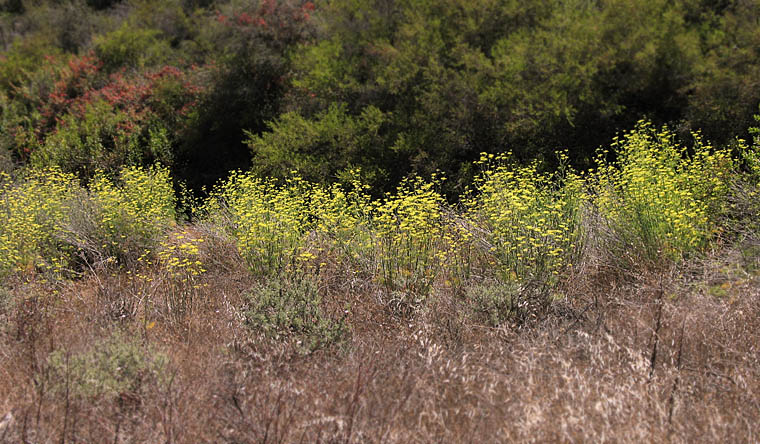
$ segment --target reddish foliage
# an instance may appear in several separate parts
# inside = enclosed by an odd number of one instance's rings
[[[247,13],[245,12],[241,12],[237,17],[237,23],[240,25],[248,25],[252,23],[253,22],[253,18]]]
[[[91,75],[95,74],[103,64],[91,53],[80,57],[73,57],[69,59],[68,64],[73,76],[76,77]]]
[[[99,72],[101,64],[91,53],[83,56],[71,56],[63,69],[56,70],[56,65],[51,64],[48,69],[51,76],[56,79],[53,83],[53,87],[48,96],[40,98],[41,103],[39,107],[42,120],[35,130],[36,135],[40,137],[60,121],[59,116],[65,113],[71,106],[76,98],[81,98],[85,101],[89,100],[87,94]],[[46,58],[46,60],[55,61],[53,57]]]
[[[142,73],[138,75],[128,76],[123,71],[112,74],[105,80],[102,75],[100,61],[91,54],[70,58],[62,68],[52,67],[53,87],[46,97],[40,97],[38,105],[42,118],[34,129],[39,142],[58,125],[62,123],[61,117],[67,113],[72,113],[83,118],[88,107],[95,102],[102,100],[127,116],[126,120],[120,124],[120,129],[126,133],[130,133],[139,129],[144,122],[156,116],[155,104],[163,99],[157,95],[161,86],[173,81],[180,86],[180,95],[172,98],[170,106],[178,115],[187,115],[198,102],[198,97],[205,89],[182,70],[173,66],[165,66],[158,70]],[[199,67],[193,66],[190,71],[197,71]]]
[[[264,15],[270,15],[274,14],[277,5],[276,5],[274,0],[264,0],[262,3],[259,13],[259,14]]]

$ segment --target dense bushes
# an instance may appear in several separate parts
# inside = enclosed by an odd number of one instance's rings
[[[32,271],[37,268],[59,272],[67,263],[70,246],[60,242],[59,235],[70,221],[69,209],[77,189],[75,178],[58,170],[43,170],[30,172],[15,180],[5,174],[0,192],[0,213],[4,222],[0,225],[0,274],[5,275],[12,271]]]
[[[754,149],[744,147],[744,174],[728,149],[714,149],[694,134],[694,148],[687,150],[670,130],[642,122],[597,156],[595,169],[581,175],[571,167],[565,153],[559,153],[560,168],[553,173],[542,172],[536,162],[522,166],[509,155],[483,155],[474,167],[481,170],[469,191],[460,196],[458,206],[449,205],[441,192],[444,178],[434,175],[428,180],[418,177],[404,181],[394,192],[372,199],[359,171],[346,171],[343,184],[324,185],[303,179],[295,173],[284,179],[260,179],[252,172],[236,172],[217,186],[192,215],[205,227],[200,233],[191,227],[175,229],[175,194],[167,167],[125,167],[116,175],[100,172],[83,188],[74,176],[58,169],[30,170],[17,178],[6,177],[2,190],[2,210],[8,222],[0,228],[3,275],[37,270],[54,276],[78,271],[83,263],[91,267],[114,264],[157,272],[153,286],[166,289],[165,314],[180,317],[194,310],[206,263],[220,262],[203,249],[204,237],[230,243],[244,262],[251,278],[261,284],[248,294],[248,321],[266,336],[296,338],[315,349],[339,339],[344,333],[335,306],[327,313],[322,299],[325,280],[359,280],[374,289],[378,301],[395,316],[411,316],[446,287],[458,290],[474,318],[493,325],[524,320],[548,307],[578,267],[600,260],[621,270],[643,270],[667,266],[706,251],[732,232],[739,218],[757,218],[738,207],[752,208]],[[755,230],[756,222],[741,221],[742,231]]]
[[[751,49],[757,35],[750,19],[759,12],[747,5],[709,6],[699,2],[605,1],[548,1],[525,4],[487,1],[395,2],[391,8],[384,2],[335,1],[319,6],[327,25],[319,29],[318,42],[300,45],[294,59],[293,87],[288,93],[289,110],[318,125],[334,103],[349,103],[349,116],[359,117],[369,105],[384,113],[383,142],[387,156],[377,158],[394,183],[410,171],[426,175],[439,168],[450,177],[449,187],[460,189],[471,179],[470,164],[484,151],[495,153],[510,149],[519,160],[541,159],[555,168],[554,150],[564,149],[579,168],[592,166],[595,149],[645,116],[657,123],[671,122],[682,136],[703,128],[707,138],[723,145],[747,129],[752,109],[759,100],[747,59],[758,55]],[[326,158],[321,140],[299,146],[301,158],[312,156],[314,163],[303,167],[304,175],[329,156],[350,158],[353,146],[336,143]],[[737,51],[724,49],[735,43]]]
[[[154,65],[157,60],[166,59],[169,52],[168,44],[157,39],[158,31],[149,29],[133,29],[125,24],[120,28],[96,39],[94,43],[95,53],[103,63],[103,68],[109,73],[123,67],[139,69],[147,65]]]
[[[230,238],[252,276],[263,279],[300,277],[317,280],[332,266],[372,282],[379,299],[397,314],[411,313],[444,285],[459,289],[492,324],[502,322],[529,297],[546,297],[591,252],[625,259],[626,267],[670,263],[705,250],[738,210],[738,182],[729,180],[741,167],[747,191],[758,182],[756,150],[734,142],[759,99],[753,70],[756,8],[737,2],[718,7],[701,2],[544,0],[527,5],[494,1],[335,1],[320,3],[284,0],[193,2],[77,2],[40,2],[9,10],[0,19],[0,35],[5,46],[0,67],[0,170],[11,172],[20,165],[18,177],[3,179],[2,208],[10,222],[0,229],[3,274],[37,270],[73,271],[85,263],[160,266],[180,301],[190,298],[202,266],[197,245],[180,240],[183,230],[172,231],[176,204],[169,169],[196,191],[227,176],[194,217],[207,220],[219,239]],[[643,114],[652,119],[617,139],[608,153],[594,151],[620,130],[633,127]],[[72,21],[58,30],[34,20],[58,13]],[[739,163],[724,149],[713,149],[704,139],[742,151]],[[705,125],[705,137],[690,131]],[[148,167],[158,161],[170,168]]]
[[[202,90],[192,69],[184,71],[170,66],[156,68],[139,73],[105,73],[101,61],[92,54],[78,57],[48,58],[46,66],[34,74],[27,86],[15,90],[12,96],[0,96],[6,105],[0,120],[4,132],[0,141],[22,161],[29,161],[36,167],[57,166],[66,171],[75,173],[84,180],[90,179],[96,170],[103,169],[114,172],[127,165],[147,165],[157,160],[170,165],[177,162],[177,139],[185,129]]]
[[[485,156],[478,163],[487,169],[475,180],[476,190],[473,196],[465,200],[469,217],[486,230],[483,241],[490,245],[490,251],[502,269],[502,280],[530,279],[542,284],[548,282],[576,260],[584,237],[582,232],[581,213],[584,201],[588,199],[584,192],[583,180],[567,163],[563,153],[563,165],[555,174],[539,173],[536,163],[526,166],[518,166],[507,155]]]
[[[456,441],[459,436],[504,436],[503,417],[470,422],[472,412],[530,411],[514,436],[549,441],[619,428],[634,413],[600,405],[588,368],[603,376],[621,360],[616,382],[637,381],[641,387],[607,387],[650,414],[629,436],[670,436],[692,426],[696,437],[707,422],[715,435],[752,436],[751,415],[714,415],[719,404],[747,406],[752,340],[740,341],[757,317],[747,290],[757,287],[760,258],[760,140],[738,141],[758,100],[757,9],[748,2],[609,0],[468,1],[452,0],[68,0],[0,1],[0,342],[2,346],[0,389],[10,393],[0,412],[0,440],[133,442],[341,440]],[[734,388],[700,411],[705,421],[694,420],[693,407],[721,385]],[[591,413],[582,424],[574,420],[578,401],[565,390],[570,384]],[[547,427],[532,420],[547,412],[577,427]],[[527,374],[531,391],[516,389],[514,374]],[[557,414],[557,401],[571,398],[569,415]],[[594,151],[623,128],[608,150]]]
[[[102,175],[96,176],[90,185],[90,194],[97,208],[97,222],[103,245],[112,257],[119,259],[136,258],[145,250],[153,250],[175,219],[176,200],[168,169],[157,167],[146,169],[128,167],[121,171],[115,182]]]
[[[276,274],[294,266],[305,245],[305,237],[309,229],[308,218],[309,214],[307,205],[310,186],[299,178],[288,180],[284,186],[277,186],[273,179],[261,180],[250,174],[233,174],[213,196],[206,209],[217,222],[228,228],[237,241],[238,249],[254,273],[266,276]]]
[[[737,136],[744,138],[760,97],[757,86],[758,6],[743,2],[706,2],[544,0],[527,4],[486,0],[463,4],[459,1],[347,1],[315,2],[294,0],[123,2],[78,0],[73,2],[42,1],[11,8],[0,19],[0,96],[2,100],[0,144],[22,162],[43,147],[47,158],[62,159],[51,146],[76,137],[94,139],[93,130],[71,129],[91,105],[104,113],[103,151],[129,149],[133,156],[109,155],[110,162],[147,164],[160,159],[194,189],[213,184],[232,170],[250,168],[268,176],[287,177],[292,168],[309,181],[330,182],[352,168],[360,166],[376,197],[395,188],[405,176],[443,171],[449,179],[443,187],[448,198],[459,195],[477,172],[471,167],[483,151],[496,154],[510,149],[519,162],[537,160],[549,171],[558,165],[552,152],[563,149],[579,170],[593,166],[595,149],[645,116],[657,124],[667,123],[683,139],[696,129],[718,145],[728,144]],[[156,72],[173,71],[156,85]],[[114,109],[102,109],[101,98]],[[125,135],[108,128],[116,124]]]
[[[31,164],[38,167],[57,166],[86,178],[92,177],[96,170],[104,168],[113,171],[124,165],[135,164],[140,158],[140,149],[138,135],[126,129],[131,123],[128,115],[113,108],[102,100],[86,107],[83,115],[69,114],[61,119],[61,127],[46,139],[44,145],[34,150],[31,156]]]
[[[488,275],[505,282],[529,282],[553,285],[566,268],[575,263],[593,229],[595,241],[614,254],[631,258],[629,262],[675,260],[707,247],[728,212],[729,179],[738,169],[728,150],[705,145],[698,136],[691,152],[677,142],[673,133],[644,122],[614,142],[610,151],[600,151],[596,167],[585,178],[569,166],[563,153],[556,173],[541,173],[536,163],[522,167],[509,156],[484,155],[477,165],[481,170],[471,190],[461,197],[463,211],[451,210],[440,192],[442,179],[405,181],[395,192],[372,201],[359,172],[346,172],[346,184],[321,185],[295,175],[283,180],[257,178],[253,173],[235,173],[212,193],[202,210],[206,218],[235,238],[240,253],[256,276],[270,276],[312,269],[325,253],[374,276],[390,292],[403,292],[423,297],[440,276],[460,282],[469,278],[465,268],[480,264],[489,269]],[[6,175],[2,189],[3,207],[8,222],[3,227],[5,272],[64,260],[53,256],[85,252],[92,258],[128,261],[157,246],[174,220],[177,201],[168,169],[156,166],[148,168],[126,167],[117,174],[98,172],[84,189],[73,176],[60,170],[30,170],[15,180]],[[745,166],[754,172],[754,149],[744,149]]]
[[[277,120],[270,123],[269,131],[259,135],[250,134],[247,143],[253,152],[253,166],[256,172],[264,176],[278,176],[294,170],[310,181],[329,183],[335,181],[353,168],[360,168],[365,178],[378,188],[386,185],[389,173],[385,168],[389,154],[383,152],[384,141],[381,132],[381,127],[388,117],[373,106],[365,108],[359,116],[354,117],[347,113],[346,104],[332,104],[329,109],[312,119],[305,119],[297,113],[284,113]]]

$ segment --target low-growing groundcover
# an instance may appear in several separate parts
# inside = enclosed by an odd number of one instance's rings
[[[190,209],[191,223],[179,213],[170,171],[160,165],[96,172],[88,182],[58,169],[28,169],[1,178],[0,207],[6,223],[0,226],[2,372],[0,413],[11,415],[0,435],[12,441],[282,442],[309,441],[373,442],[615,439],[620,441],[752,438],[760,419],[760,366],[751,358],[760,330],[760,244],[751,196],[757,195],[756,144],[741,143],[738,155],[699,140],[687,149],[669,129],[642,122],[599,153],[593,170],[577,171],[560,152],[557,171],[544,172],[537,163],[522,164],[510,155],[482,155],[472,187],[453,205],[442,196],[444,176],[410,178],[386,195],[373,199],[360,171],[347,172],[343,184],[312,183],[295,174],[286,179],[262,179],[249,172],[235,172]]]

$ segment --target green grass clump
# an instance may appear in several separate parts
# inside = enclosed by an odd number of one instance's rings
[[[613,143],[612,148],[618,159],[611,162],[605,159],[605,152],[601,152],[597,159],[598,167],[594,177],[595,203],[614,237],[607,246],[613,254],[628,258],[631,262],[646,261],[676,260],[705,247],[719,228],[719,218],[725,211],[726,197],[729,191],[728,180],[734,169],[734,163],[728,149],[714,149],[695,135],[695,143],[691,153],[676,142],[674,134],[666,128],[658,131],[648,122],[640,122],[636,128]]]
[[[565,157],[561,158],[563,166],[553,174],[539,172],[536,162],[525,166],[515,165],[508,154],[496,156],[484,154],[478,164],[486,169],[475,181],[475,192],[464,198],[467,217],[480,229],[478,235],[483,243],[489,246],[487,252],[496,269],[498,277],[507,282],[538,283],[542,285],[551,284],[562,270],[571,265],[582,241],[580,218],[581,203],[584,198],[583,181],[577,173],[565,164]]]
[[[504,282],[493,281],[474,284],[466,288],[465,293],[465,297],[473,315],[487,325],[493,327],[498,327],[515,318],[520,307],[521,293],[521,289],[519,284],[515,282],[502,283]]]

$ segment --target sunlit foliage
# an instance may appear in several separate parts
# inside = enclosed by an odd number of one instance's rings
[[[67,263],[69,249],[58,240],[59,233],[63,230],[69,219],[68,209],[74,192],[78,187],[74,177],[55,169],[30,172],[18,180],[13,180],[7,175],[1,176],[0,193],[0,236],[0,275],[4,275],[12,271],[33,271],[37,269],[59,272]]]
[[[103,175],[97,176],[89,186],[89,190],[83,189],[73,175],[64,173],[57,169],[30,170],[16,180],[5,175],[0,190],[0,212],[5,222],[0,225],[0,274],[15,272],[49,271],[58,274],[71,270],[78,260],[117,262],[134,260],[159,244],[168,227],[174,223],[176,202],[168,170],[159,166],[146,169],[134,167],[123,169],[117,179],[112,180]]]
[[[614,161],[605,160],[606,152],[600,152],[595,180],[596,204],[617,237],[619,252],[635,261],[641,259],[657,261],[665,257],[673,259],[705,247],[717,230],[719,217],[725,210],[725,198],[728,192],[728,178],[733,172],[733,161],[727,149],[714,149],[695,134],[695,147],[691,153],[676,141],[674,134],[666,128],[658,129],[647,122],[640,122],[636,129],[625,134],[614,142],[612,149],[618,159]]]
[[[517,166],[508,154],[496,156],[484,154],[478,163],[486,170],[475,180],[476,193],[465,201],[469,215],[486,233],[484,237],[504,279],[511,281],[534,280],[543,284],[554,279],[562,270],[571,265],[580,248],[583,237],[581,222],[581,206],[585,199],[583,179],[566,163],[565,155],[561,154],[562,167],[553,174],[539,172],[535,163],[525,166]]]
[[[233,173],[227,181],[214,193],[206,208],[213,220],[227,228],[237,241],[239,251],[254,273],[265,275],[276,274],[283,271],[286,267],[295,265],[305,246],[306,236],[309,227],[308,198],[310,184],[297,177],[287,180],[284,186],[280,186],[272,179],[263,180],[247,173]]]
[[[96,203],[98,215],[98,225],[103,235],[103,247],[113,256],[118,259],[133,258],[141,255],[145,249],[152,249],[157,245],[168,226],[174,222],[176,201],[168,169],[158,166],[147,169],[129,167],[122,170],[116,180],[112,180],[103,175],[96,176],[90,187],[92,198]]]
[[[401,299],[416,299],[425,297],[440,270],[440,265],[445,256],[446,248],[440,243],[443,239],[443,226],[442,207],[445,201],[436,188],[440,182],[435,176],[428,183],[420,178],[403,182],[396,192],[375,203],[372,222],[379,264],[379,273],[383,284],[392,292],[398,292]]]

